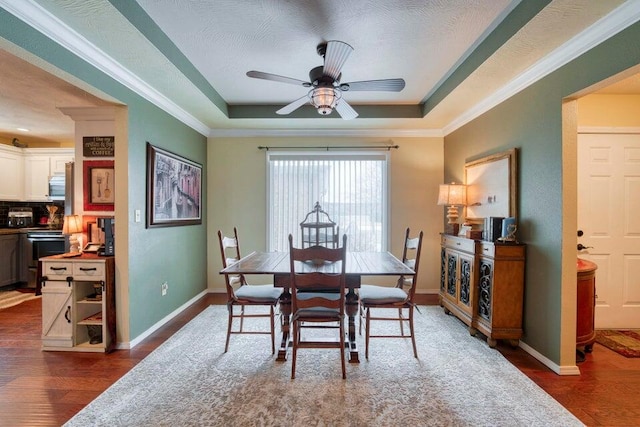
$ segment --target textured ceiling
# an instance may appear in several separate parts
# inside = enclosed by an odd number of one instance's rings
[[[56,41],[74,46],[81,56],[121,81],[123,75],[135,82],[127,84],[149,99],[169,100],[159,106],[203,133],[282,130],[309,130],[336,131],[378,129],[412,132],[445,132],[497,94],[540,66],[544,61],[562,51],[601,23],[601,18],[615,16],[619,6],[638,9],[639,1],[609,0],[555,0],[539,10],[535,9],[541,2],[501,0],[341,0],[219,0],[213,1],[155,0],[121,1],[95,0],[0,0],[0,6],[43,31]],[[0,107],[0,136],[13,132],[21,118],[33,130],[32,135],[59,140],[71,124],[55,107],[89,106],[115,102],[88,87],[74,88],[79,83],[50,66],[23,55],[25,62],[6,53],[0,55],[2,70],[0,93],[11,101],[9,114],[4,101]],[[287,117],[275,116],[275,110],[307,93],[304,87],[248,78],[246,72],[253,69],[307,81],[310,68],[323,64],[315,46],[327,40],[342,40],[355,48],[342,70],[342,82],[403,77],[407,83],[403,92],[345,92],[345,98],[360,114],[359,119],[344,121],[335,114],[321,118],[308,106]],[[118,71],[100,65],[101,54],[116,62]],[[74,39],[57,40],[69,31],[75,34]],[[44,23],[38,16],[55,17]],[[0,48],[11,50],[0,38]],[[615,89],[617,93],[624,93],[624,87]],[[40,69],[55,73],[55,78]]]
[[[323,63],[315,48],[321,41],[342,40],[355,49],[342,69],[343,81],[402,78],[407,82],[407,89],[399,93],[356,92],[347,94],[351,103],[368,102],[419,103],[483,34],[510,4],[510,0],[474,1],[465,0],[425,1],[394,0],[380,1],[297,1],[268,0],[197,2],[188,3],[172,1],[141,0],[137,1],[229,104],[270,103],[287,103],[305,94],[305,88],[250,79],[245,76],[246,71],[257,70],[307,80],[310,69]]]

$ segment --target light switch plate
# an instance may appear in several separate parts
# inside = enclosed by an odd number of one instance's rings
[[[138,209],[134,211],[135,222],[137,223],[141,221],[141,210]]]

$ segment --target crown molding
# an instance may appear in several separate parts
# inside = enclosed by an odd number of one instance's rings
[[[241,138],[264,137],[366,137],[405,138],[418,137],[443,137],[444,135],[440,129],[212,129],[208,136],[212,138]]]
[[[135,75],[63,22],[32,0],[22,0],[18,1],[6,0],[0,0],[0,6],[33,28],[98,69],[174,117],[204,135],[208,134],[210,128],[204,124]]]
[[[539,61],[506,85],[455,119],[443,128],[443,134],[447,135],[473,120],[551,73],[606,40],[640,20],[640,2],[635,1],[625,3],[583,31]]]
[[[0,0],[0,6],[38,31],[177,119],[202,134],[211,137],[303,137],[307,136],[364,137],[443,137],[463,126],[597,45],[640,20],[640,2],[634,1],[625,3],[567,42],[493,94],[462,114],[440,129],[350,129],[346,130],[334,129],[215,129],[207,126],[149,85],[64,23],[33,0]]]

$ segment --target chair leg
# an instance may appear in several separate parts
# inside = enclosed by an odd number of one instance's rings
[[[340,352],[341,356],[342,378],[346,379],[345,355],[345,344],[344,339],[345,335],[344,326],[344,319],[343,317],[340,321]]]
[[[418,358],[416,343],[415,339],[414,326],[413,317],[414,319],[414,310],[412,305],[409,309],[409,322],[411,337],[413,347],[414,355],[415,358]]]
[[[241,306],[240,323],[240,328],[239,330],[241,334],[243,331],[243,326],[245,311],[245,306],[243,305]]]
[[[291,379],[295,379],[296,360],[297,356],[297,350],[299,339],[299,334],[297,325],[297,321],[294,320],[291,325],[292,329],[292,333],[291,336],[293,340],[292,357],[292,364]]]
[[[225,354],[228,350],[230,339],[231,331],[233,319],[233,305],[229,304],[227,305],[228,309],[228,324],[226,341],[225,348]]]
[[[362,335],[362,328],[363,312],[363,307],[364,306],[360,305],[359,310],[359,335]]]
[[[272,355],[275,354],[275,327],[274,308],[272,305],[270,308],[270,325],[271,337],[272,351]]]
[[[400,332],[404,337],[404,329],[403,322],[404,324],[402,313],[402,308],[398,308],[398,317],[400,324]]]
[[[370,336],[370,309],[368,306],[366,309],[366,315],[365,336],[365,358],[368,359],[369,344]]]

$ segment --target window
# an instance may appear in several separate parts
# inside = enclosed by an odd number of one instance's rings
[[[387,182],[388,153],[341,153],[282,152],[278,153],[267,153],[268,165],[268,247],[270,251],[288,251],[288,235],[292,233],[296,247],[301,245],[300,224],[318,201],[338,226],[340,235],[347,234],[347,247],[349,251],[384,251],[387,247],[388,211],[388,186]]]

